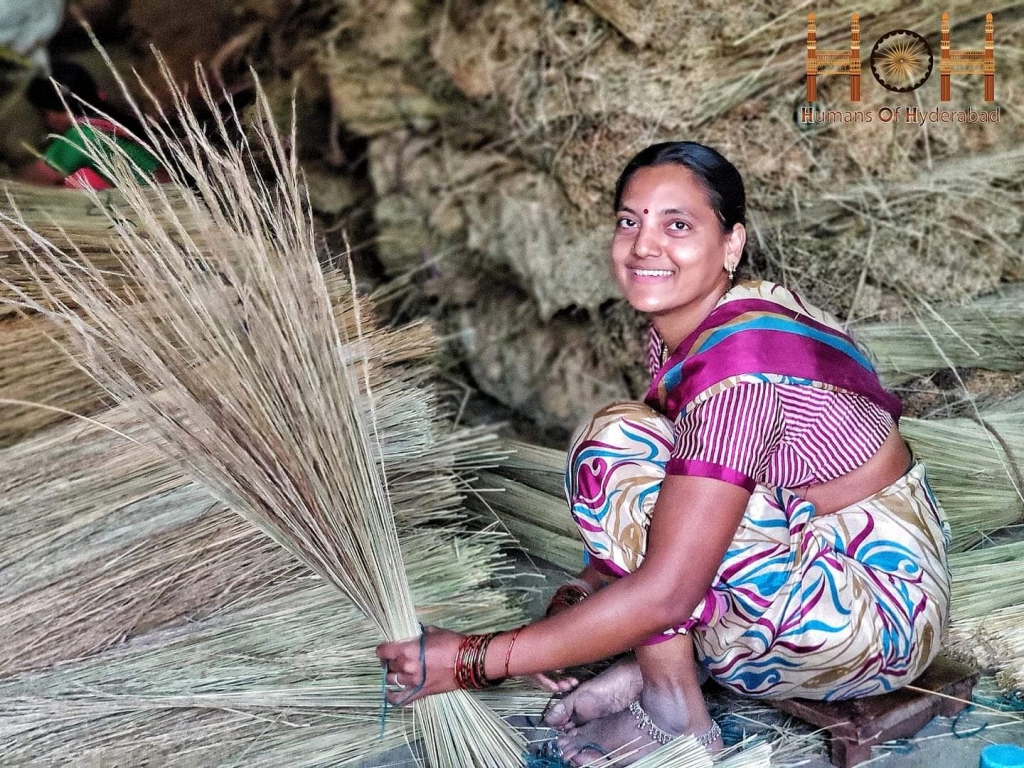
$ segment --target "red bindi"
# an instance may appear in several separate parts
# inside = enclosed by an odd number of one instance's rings
[[[645,208],[643,211],[643,212],[645,215],[648,214],[648,209]]]

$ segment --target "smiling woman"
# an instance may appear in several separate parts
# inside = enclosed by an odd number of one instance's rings
[[[417,640],[381,645],[377,654],[388,664],[392,701],[402,701],[401,689],[424,684],[417,695],[484,685],[511,675],[533,675],[550,690],[566,692],[545,714],[548,724],[563,731],[556,751],[573,764],[630,764],[679,734],[692,734],[713,752],[721,748],[721,732],[708,715],[698,682],[709,675],[726,688],[751,696],[835,700],[885,692],[914,681],[937,653],[949,610],[948,525],[919,462],[899,434],[900,401],[883,389],[868,358],[833,317],[776,283],[732,280],[745,245],[745,196],[740,173],[715,150],[688,141],[649,146],[629,163],[617,183],[611,259],[615,279],[629,304],[650,316],[652,329],[651,386],[644,403],[617,403],[604,408],[576,432],[568,456],[565,494],[585,545],[587,565],[580,576],[557,590],[544,620],[492,637],[428,630],[423,653]],[[593,680],[581,685],[548,672],[630,651],[630,655]]]

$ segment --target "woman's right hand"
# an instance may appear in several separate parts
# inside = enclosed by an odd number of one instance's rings
[[[588,568],[576,578],[560,586],[555,592],[545,612],[545,617],[550,617],[558,614],[570,608],[593,593],[595,589],[591,580],[587,578],[590,569]],[[531,676],[541,689],[554,693],[565,693],[575,688],[580,682],[572,676],[562,677],[563,670],[554,670],[549,672],[536,674]]]
[[[572,690],[578,686],[579,682],[576,678],[570,677],[559,677],[560,670],[554,672],[532,675],[531,677],[540,688],[551,693],[564,693]]]

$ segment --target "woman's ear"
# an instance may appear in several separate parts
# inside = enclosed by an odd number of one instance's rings
[[[733,227],[732,231],[726,236],[726,263],[729,264],[737,265],[742,256],[746,241],[746,233],[745,226],[741,223],[736,223]]]

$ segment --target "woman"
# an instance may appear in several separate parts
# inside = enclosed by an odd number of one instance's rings
[[[721,732],[709,717],[699,686],[704,672],[730,690],[753,696],[831,700],[878,694],[912,682],[937,654],[949,609],[948,525],[924,473],[899,433],[900,401],[883,389],[871,364],[834,319],[776,283],[732,280],[745,246],[745,196],[739,172],[719,154],[699,144],[681,142],[652,145],[630,161],[617,183],[611,260],[616,279],[629,304],[652,317],[654,379],[645,403],[615,404],[604,409],[578,431],[569,452],[566,485],[571,509],[590,560],[580,577],[557,591],[547,618],[495,637],[469,636],[428,628],[422,665],[418,640],[382,644],[377,655],[387,664],[391,703],[513,676],[535,674],[555,691],[573,687],[574,681],[556,682],[541,674],[634,650],[633,654],[550,706],[545,720],[562,732],[557,741],[560,756],[574,764],[590,763],[608,753],[627,765],[678,734],[692,734],[712,751],[721,748]]]

